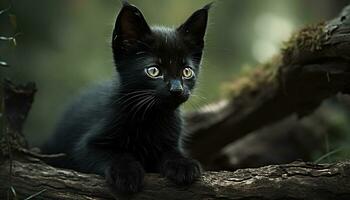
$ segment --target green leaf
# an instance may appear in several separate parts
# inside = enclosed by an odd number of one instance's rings
[[[9,66],[6,62],[2,61],[0,61],[0,67],[9,67]]]
[[[322,163],[320,162],[327,158],[335,154],[344,150],[344,148],[342,147],[338,147],[340,148],[334,149],[334,150],[327,153],[316,160],[315,163]]]
[[[18,200],[17,194],[16,191],[12,185],[10,188],[10,189],[13,196],[13,198],[14,200]]]
[[[8,37],[0,36],[0,40],[6,41],[10,41],[14,39],[13,37]]]
[[[17,46],[17,42],[15,37],[8,37],[0,36],[0,40],[4,41],[8,41],[12,43],[12,45]]]
[[[21,35],[23,34],[20,32],[18,34],[17,32],[14,36],[10,37],[0,36],[0,40],[5,41],[11,42],[13,44],[11,45],[17,46],[17,41],[16,37],[20,36]]]
[[[5,13],[11,9],[11,6],[3,10],[0,10],[0,15],[4,13]]]

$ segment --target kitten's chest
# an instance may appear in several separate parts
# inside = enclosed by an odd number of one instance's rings
[[[173,148],[177,146],[180,135],[182,131],[182,121],[175,118],[171,118],[167,119],[166,118],[157,120],[157,118],[153,117],[143,121],[129,121],[124,124],[121,128],[121,132],[122,136],[120,139],[124,141],[120,141],[126,149],[130,150],[136,153],[149,154],[153,154],[157,152],[162,152],[169,148]]]
[[[170,120],[166,121],[166,122],[158,120],[145,120],[140,122],[138,121],[130,121],[124,124],[123,129],[123,137],[130,139],[129,144],[130,146],[134,144],[134,146],[145,146],[149,147],[159,145],[170,145],[169,143],[177,142],[182,131],[182,125],[180,121]]]

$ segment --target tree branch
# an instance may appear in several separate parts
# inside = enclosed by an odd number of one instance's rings
[[[305,200],[310,199],[319,199],[317,200],[330,199],[344,200],[350,198],[350,162],[321,165],[299,162],[283,165],[273,165],[255,169],[248,169],[238,170],[234,172],[205,172],[201,181],[188,188],[184,187],[178,187],[155,174],[147,175],[145,181],[145,187],[142,193],[127,197],[114,197],[117,199],[125,199],[129,198],[136,199],[165,199],[169,200],[182,199],[245,199],[301,199]],[[103,179],[96,175],[89,175],[67,170],[56,169],[39,162],[25,162],[15,161],[13,167],[14,176],[13,179],[14,187],[19,197],[24,197],[46,189],[37,199],[65,199],[69,200],[92,199],[113,199],[107,188]],[[4,195],[8,185],[7,178],[8,164],[2,164],[0,168],[0,199],[5,199]]]
[[[344,9],[339,17],[329,22],[307,27],[296,33],[284,46],[280,55],[275,57],[269,62],[257,68],[247,76],[242,77],[227,86],[230,94],[229,100],[220,102],[209,109],[205,108],[197,112],[189,114],[186,119],[191,138],[186,147],[191,155],[199,160],[206,166],[212,165],[218,152],[226,145],[241,138],[255,130],[291,115],[296,114],[300,117],[310,114],[326,99],[338,93],[350,94],[350,5]]]

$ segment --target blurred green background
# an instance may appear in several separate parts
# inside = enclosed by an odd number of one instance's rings
[[[0,9],[6,8],[12,3],[10,13],[16,16],[16,23],[11,23],[8,15],[0,15],[0,35],[5,36],[11,36],[19,32],[17,47],[8,45],[4,42],[0,42],[0,60],[4,60],[10,64],[11,68],[1,71],[1,78],[8,77],[20,83],[30,81],[37,82],[38,92],[31,112],[25,127],[25,132],[30,142],[34,145],[42,143],[52,131],[55,123],[67,102],[83,88],[95,82],[111,78],[114,72],[110,43],[110,37],[116,15],[120,9],[121,3],[117,0],[11,0],[0,0]],[[257,64],[265,61],[278,52],[283,40],[287,40],[291,33],[304,25],[329,19],[335,16],[349,1],[339,0],[217,0],[210,14],[210,21],[206,41],[206,47],[199,87],[196,94],[206,98],[193,98],[189,104],[185,105],[185,110],[191,110],[204,104],[212,102],[222,97],[222,83],[232,80],[243,71],[249,70]],[[178,26],[195,10],[210,2],[209,0],[132,0],[130,2],[138,6],[144,14],[149,24],[172,26]],[[348,123],[342,116],[336,122],[343,126]],[[350,131],[343,127],[336,127],[335,130]]]

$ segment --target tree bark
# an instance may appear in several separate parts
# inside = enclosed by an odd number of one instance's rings
[[[314,199],[320,200],[329,199],[346,200],[350,199],[350,161],[331,164],[324,164],[320,165],[308,163],[298,162],[282,165],[274,165],[253,169],[244,169],[233,172],[205,172],[200,181],[189,187],[178,187],[158,175],[154,174],[147,175],[145,181],[145,186],[143,192],[132,196],[115,196],[116,199],[160,199],[175,200],[192,199],[196,200],[209,199],[235,199],[239,200],[254,199],[258,200],[265,199],[284,199],[303,200]],[[23,198],[37,192],[44,191],[34,199],[69,199],[73,200],[94,199],[113,199],[107,188],[103,179],[96,175],[89,175],[67,170],[56,169],[46,165],[37,161],[13,161],[13,185],[18,196]],[[5,199],[4,192],[7,188],[8,182],[8,171],[9,165],[7,161],[7,164],[2,164],[0,168],[0,199]]]
[[[350,5],[343,10],[340,16],[331,21],[307,27],[294,34],[290,40],[286,42],[280,54],[267,63],[257,68],[249,74],[229,84],[228,88],[229,96],[228,100],[220,102],[186,116],[190,135],[190,139],[186,146],[190,154],[210,169],[218,154],[223,147],[245,136],[253,131],[280,120],[294,114],[301,118],[313,112],[325,100],[339,93],[350,94]]]
[[[289,117],[279,122],[255,131],[244,137],[228,145],[219,152],[215,160],[213,165],[207,167],[213,170],[224,170],[233,171],[237,169],[262,167],[263,166],[277,164],[284,164],[292,162],[296,160],[307,160],[307,161],[315,159],[315,152],[324,152],[324,141],[331,126],[333,125],[328,121],[322,121],[321,111],[325,109],[323,106],[316,114],[302,120],[299,120],[295,117]],[[334,113],[339,114],[339,113],[334,111]]]

